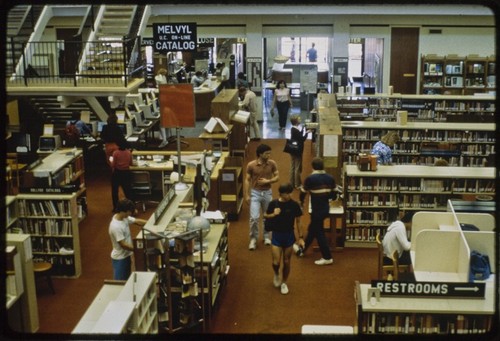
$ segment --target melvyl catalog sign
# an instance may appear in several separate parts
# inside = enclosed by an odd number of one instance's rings
[[[182,52],[184,51],[195,52],[197,48],[197,28],[196,23],[172,23],[164,24],[154,23],[153,28],[154,52],[157,52],[165,54],[169,52]]]
[[[430,298],[485,298],[485,283],[481,282],[472,283],[466,282],[409,282],[387,281],[372,280],[371,287],[380,292],[380,296],[402,296],[409,297],[411,296],[423,298],[427,297]]]

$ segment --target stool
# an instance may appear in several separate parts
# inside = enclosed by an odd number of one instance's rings
[[[33,266],[35,277],[37,278],[45,276],[47,280],[48,285],[54,295],[55,291],[53,287],[51,276],[52,264],[48,262],[34,262]]]

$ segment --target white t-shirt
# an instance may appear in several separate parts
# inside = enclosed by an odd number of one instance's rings
[[[230,75],[230,71],[228,67],[227,66],[223,68],[221,72],[221,78],[224,82],[224,80],[229,80]]]
[[[285,88],[281,89],[282,88],[276,88],[275,91],[276,100],[279,102],[288,102],[289,100],[289,95],[290,91],[289,88]]]
[[[117,220],[114,215],[108,229],[111,240],[113,248],[111,254],[111,258],[118,260],[123,259],[132,255],[132,251],[127,250],[123,249],[119,243],[120,241],[125,240],[125,242],[132,245],[132,242],[129,224],[133,223],[137,220],[133,217],[129,217],[122,220]]]
[[[403,251],[408,251],[411,247],[411,243],[408,241],[406,228],[403,222],[399,221],[394,221],[387,229],[387,231],[382,241],[384,253],[387,257],[391,258],[394,250],[398,250],[399,257],[401,257]]]

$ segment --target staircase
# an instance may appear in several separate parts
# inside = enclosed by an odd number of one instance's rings
[[[7,18],[7,31],[5,55],[6,66],[5,67],[5,76],[8,77],[15,73],[16,66],[23,52],[24,45],[28,42],[37,21],[42,11],[44,6],[32,5],[20,5],[12,8],[9,12]]]
[[[99,119],[90,107],[86,101],[82,99],[71,104],[64,108],[61,107],[61,104],[58,100],[56,95],[52,96],[35,96],[30,98],[30,102],[34,109],[42,115],[44,122],[54,124],[54,130],[59,131],[63,130],[67,121],[71,119],[73,111],[89,111],[91,114],[91,121],[98,121]]]
[[[86,56],[80,75],[105,76],[115,75],[120,76],[126,72],[125,67],[125,53],[122,42],[123,38],[129,34],[137,6],[133,5],[105,5],[101,20],[99,21],[93,41],[88,43]]]

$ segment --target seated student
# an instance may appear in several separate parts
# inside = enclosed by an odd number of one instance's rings
[[[396,249],[399,255],[399,264],[406,265],[411,265],[411,260],[410,253],[411,243],[408,239],[407,234],[407,230],[410,230],[412,225],[412,218],[415,212],[409,211],[399,220],[395,221],[389,225],[382,241],[384,252],[384,264],[392,264],[391,256]]]
[[[81,120],[81,112],[75,110],[72,114],[72,119],[66,122],[66,128],[72,124],[74,124],[78,130],[80,135],[91,135],[91,131],[87,125],[86,124],[86,123]]]

